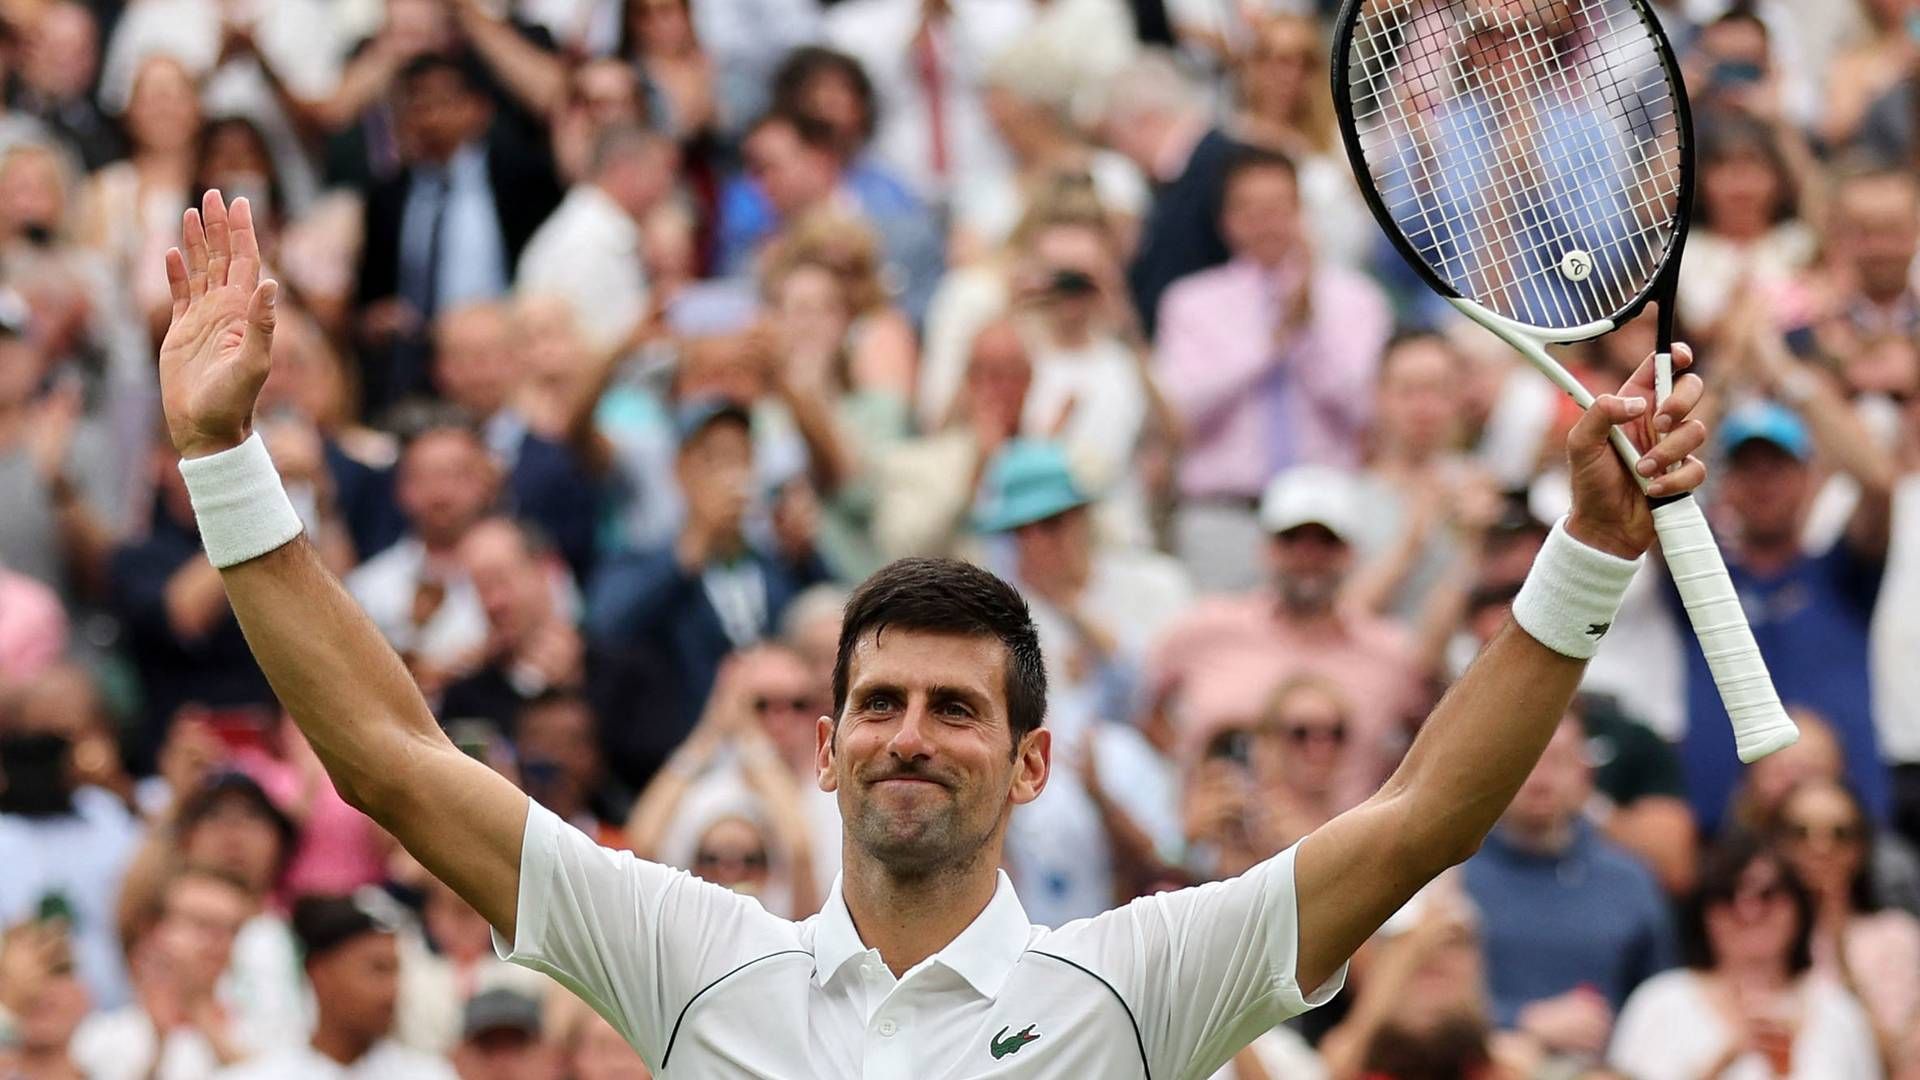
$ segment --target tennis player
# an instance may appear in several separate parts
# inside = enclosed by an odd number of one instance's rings
[[[166,261],[174,308],[159,362],[165,413],[206,546],[257,659],[340,790],[490,920],[503,956],[553,975],[599,1010],[663,1077],[868,1078],[976,1077],[1203,1078],[1280,1020],[1326,1001],[1341,985],[1348,955],[1426,882],[1475,851],[1549,741],[1653,531],[1647,504],[1606,441],[1609,424],[1625,425],[1644,450],[1655,497],[1691,490],[1702,481],[1699,379],[1687,375],[1652,417],[1650,364],[1616,395],[1601,396],[1568,437],[1574,504],[1543,550],[1504,630],[1435,710],[1396,773],[1373,798],[1232,881],[1154,896],[1054,931],[1031,925],[1000,866],[1009,814],[1045,788],[1051,759],[1042,658],[1024,602],[998,578],[958,562],[913,559],[880,570],[849,601],[834,674],[834,715],[817,721],[819,785],[836,794],[844,822],[844,870],[819,914],[797,924],[770,915],[755,902],[677,871],[598,847],[446,739],[401,663],[310,548],[250,418],[269,365],[276,284],[263,281],[251,208],[210,193]]]

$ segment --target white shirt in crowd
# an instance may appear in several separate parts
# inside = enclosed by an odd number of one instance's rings
[[[74,1062],[90,1080],[203,1080],[221,1067],[211,1042],[196,1028],[184,1027],[171,1031],[162,1040],[146,1011],[136,1004],[90,1015],[75,1032],[68,1049]]]
[[[938,81],[931,89],[936,92],[945,150],[944,175],[937,172],[932,115],[934,104],[913,44],[925,10],[921,0],[846,0],[827,10],[825,29],[826,43],[855,57],[872,79],[878,100],[885,103],[871,151],[929,201],[945,204],[949,197],[1005,174],[1009,158],[988,120],[981,89],[988,62],[1032,25],[1036,15],[1031,0],[971,0],[953,5],[936,38]]]
[[[1634,990],[1623,1006],[1614,1031],[1609,1064],[1641,1080],[1693,1080],[1717,1060],[1735,1038],[1727,1022],[1708,997],[1701,974],[1686,968],[1653,976]],[[1811,974],[1801,981],[1798,1027],[1792,1050],[1793,1065],[1784,1080],[1878,1080],[1882,1075],[1874,1037],[1865,1012],[1839,985]],[[1773,1080],[1777,1075],[1758,1052],[1742,1056],[1719,1076],[1725,1080]]]
[[[529,800],[514,943],[495,938],[503,957],[553,975],[608,1018],[662,1079],[732,1075],[882,1079],[991,1072],[998,1077],[1152,1077],[1187,1080],[1210,1076],[1245,1044],[1338,991],[1345,969],[1308,996],[1296,985],[1297,912],[1291,848],[1233,880],[1147,898],[1055,931],[1033,926],[1005,875],[985,910],[950,944],[897,979],[858,936],[836,881],[820,914],[797,923],[772,916],[752,900],[671,869],[601,847]]]
[[[343,1066],[308,1046],[283,1050],[214,1074],[218,1080],[458,1080],[457,1073],[444,1059],[402,1046],[390,1040],[381,1042],[354,1064]]]
[[[326,98],[339,83],[344,47],[327,5],[317,0],[143,0],[128,5],[105,49],[99,98],[110,113],[124,110],[140,67],[153,55],[175,58],[202,82],[202,104],[208,116],[242,114],[259,125],[269,144],[290,206],[304,209],[319,193],[319,176],[257,60],[244,56],[221,63],[222,19],[227,15],[252,25],[256,47],[292,91],[308,99]]]
[[[1920,656],[1920,472],[1902,477],[1894,491],[1889,555],[1870,633],[1872,688],[1877,733],[1883,759],[1896,764],[1920,764],[1920,668],[1913,659]]]
[[[422,584],[426,571],[427,553],[423,542],[408,536],[362,563],[345,577],[344,585],[397,652],[412,652],[424,659],[446,666],[463,660],[485,643],[487,630],[484,612],[473,587],[463,571],[452,571],[444,584],[445,595],[425,624],[416,627],[413,620],[416,589]]]
[[[641,231],[634,219],[599,186],[583,182],[572,189],[553,214],[531,238],[521,258],[515,289],[522,296],[554,296],[566,299],[587,342],[599,349],[611,348],[624,339],[640,321],[647,307],[648,287],[641,259]]]

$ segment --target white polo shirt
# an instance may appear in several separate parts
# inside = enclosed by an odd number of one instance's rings
[[[600,847],[535,803],[530,805],[522,857],[516,941],[494,940],[503,957],[554,976],[605,1015],[662,1079],[750,1077],[783,1080],[1030,1078],[1202,1080],[1281,1020],[1326,1001],[1342,985],[1344,968],[1309,997],[1294,983],[1297,940],[1292,848],[1235,879],[1152,897],[1054,931],[1031,925],[1004,872],[989,906],[953,942],[897,979],[857,935],[836,881],[821,913],[797,923],[770,915],[753,900],[671,869]]]

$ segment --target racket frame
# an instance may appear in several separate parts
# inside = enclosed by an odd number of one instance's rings
[[[1506,317],[1459,293],[1430,267],[1396,222],[1368,172],[1367,157],[1355,122],[1349,59],[1360,6],[1368,0],[1345,0],[1337,21],[1330,67],[1337,123],[1349,162],[1371,213],[1396,250],[1428,286],[1466,316],[1501,338],[1584,409],[1592,407],[1594,395],[1546,351],[1549,345],[1588,341],[1620,327],[1658,300],[1655,356],[1656,408],[1671,392],[1675,297],[1679,271],[1695,204],[1695,161],[1691,108],[1671,42],[1643,0],[1625,0],[1648,30],[1673,93],[1679,174],[1674,221],[1662,261],[1638,295],[1609,317],[1573,327],[1546,329]],[[1748,763],[1797,742],[1799,732],[1780,703],[1698,502],[1690,494],[1649,499],[1665,556],[1734,727],[1738,757]],[[1640,455],[1621,427],[1609,431],[1612,444],[1643,493],[1651,481],[1636,470]]]

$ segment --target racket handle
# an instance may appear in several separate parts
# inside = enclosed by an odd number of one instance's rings
[[[1657,352],[1654,359],[1655,392],[1654,404],[1656,408],[1665,403],[1672,392],[1673,377],[1672,356],[1670,352]]]
[[[1715,541],[1697,501],[1690,495],[1656,507],[1652,513],[1665,558],[1733,727],[1738,757],[1748,763],[1796,743],[1800,733],[1782,706]]]

